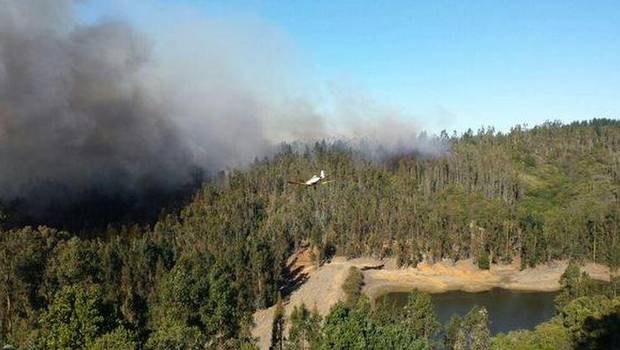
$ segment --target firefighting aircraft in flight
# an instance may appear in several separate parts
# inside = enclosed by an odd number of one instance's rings
[[[324,170],[320,170],[320,175],[314,175],[308,180],[304,182],[305,181],[288,181],[289,184],[300,185],[305,186],[309,186],[309,187],[318,185],[319,184],[323,185],[332,182],[336,181],[334,180],[326,180],[326,176]]]

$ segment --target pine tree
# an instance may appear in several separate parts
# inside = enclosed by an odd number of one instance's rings
[[[271,341],[270,350],[283,350],[285,341],[284,336],[285,318],[284,309],[281,297],[279,296],[276,303],[272,325]]]
[[[46,312],[42,314],[39,320],[42,331],[38,340],[42,348],[51,349],[83,348],[111,329],[112,323],[107,314],[98,288],[94,286],[83,287],[79,286],[67,286],[57,293],[54,301]]]
[[[568,265],[565,271],[560,278],[561,291],[555,298],[556,309],[560,310],[571,301],[577,298],[588,294],[592,282],[587,273],[581,271],[577,263],[573,260],[571,260]]]
[[[321,317],[315,307],[315,308],[311,313],[303,303],[300,307],[295,306],[290,316],[291,327],[290,328],[286,348],[292,350],[303,350],[318,349],[320,342],[320,327]]]
[[[488,322],[488,314],[487,309],[483,307],[478,310],[478,313],[476,322],[472,328],[472,336],[471,350],[489,350],[491,347],[491,339]]]
[[[451,318],[447,325],[445,326],[444,339],[444,348],[449,349],[453,349],[456,345],[459,332],[462,332],[462,318],[458,314],[454,314]]]
[[[466,331],[462,328],[457,331],[453,346],[453,350],[466,350],[468,349],[468,345]]]
[[[438,330],[440,325],[437,319],[433,304],[429,294],[417,290],[410,293],[409,296],[408,301],[403,310],[404,318],[403,323],[408,327],[413,330],[416,335],[429,341],[433,339]]]
[[[351,306],[356,304],[361,295],[361,290],[363,286],[364,282],[364,277],[362,272],[356,267],[350,267],[348,275],[343,284],[342,288],[345,293],[345,302]]]

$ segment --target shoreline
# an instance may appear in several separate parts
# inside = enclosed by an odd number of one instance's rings
[[[389,268],[381,270],[364,271],[365,283],[363,291],[372,301],[384,294],[392,292],[407,292],[415,289],[433,294],[451,291],[478,292],[486,291],[496,288],[526,292],[551,292],[560,290],[560,278],[568,265],[568,260],[555,261],[520,271],[518,263],[506,265],[492,265],[489,270],[482,270],[473,264],[471,258],[457,262],[443,261],[432,264],[420,263],[416,268]],[[604,281],[609,281],[609,269],[601,264],[586,263],[581,268],[593,279]]]
[[[495,288],[500,288],[517,291],[544,292],[552,292],[560,289],[559,279],[568,265],[568,260],[555,261],[520,271],[518,261],[508,265],[493,264],[489,270],[480,270],[470,259],[454,262],[446,260],[432,264],[420,263],[415,267],[399,268],[393,258],[379,259],[366,257],[351,259],[337,257],[317,268],[309,259],[299,259],[308,252],[302,252],[291,258],[291,266],[298,268],[306,277],[305,281],[284,299],[285,316],[289,317],[294,307],[304,304],[311,310],[315,308],[324,317],[332,306],[345,297],[341,287],[348,274],[350,266],[361,269],[364,276],[364,285],[361,291],[373,302],[379,296],[392,292],[408,292],[415,289],[430,293],[441,293],[449,291],[481,292]],[[254,312],[254,324],[252,335],[258,339],[259,349],[268,349],[269,345],[274,306]],[[601,264],[586,263],[581,268],[595,280],[610,281],[609,269]]]

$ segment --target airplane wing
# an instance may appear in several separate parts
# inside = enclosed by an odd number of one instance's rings
[[[298,185],[302,185],[306,186],[307,184],[305,182],[295,181],[287,181],[288,184]]]
[[[321,185],[323,185],[337,181],[335,180],[328,180],[327,181],[323,181],[322,180]]]

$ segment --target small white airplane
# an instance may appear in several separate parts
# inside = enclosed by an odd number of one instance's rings
[[[320,175],[314,175],[308,180],[304,182],[302,181],[288,181],[289,184],[301,185],[306,186],[314,186],[320,184],[325,184],[335,181],[333,180],[328,181],[327,182],[326,177],[324,170],[320,170]]]

